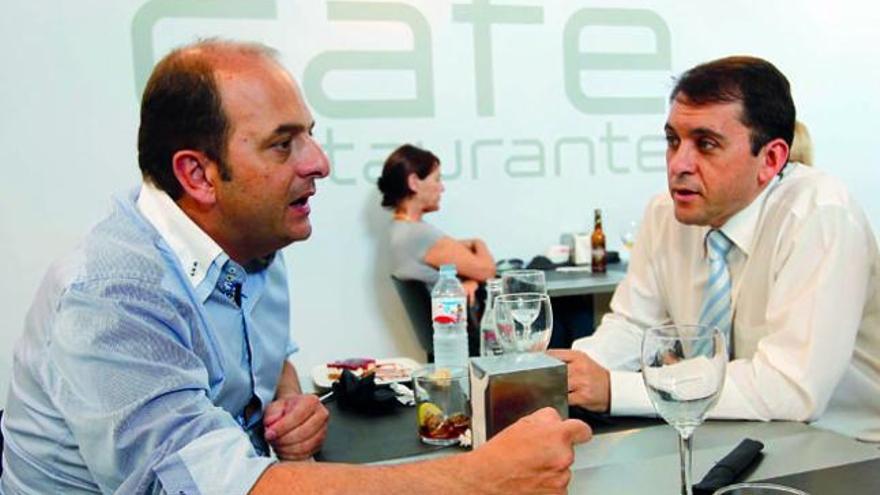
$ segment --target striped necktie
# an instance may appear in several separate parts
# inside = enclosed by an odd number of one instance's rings
[[[734,245],[720,230],[712,229],[707,236],[706,246],[709,262],[709,277],[707,282],[702,306],[699,319],[700,324],[717,327],[725,337],[728,343],[728,351],[732,354],[731,332],[732,328],[731,281],[726,257]]]

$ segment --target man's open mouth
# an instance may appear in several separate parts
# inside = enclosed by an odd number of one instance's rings
[[[686,188],[673,188],[672,191],[673,198],[683,200],[691,199],[700,195],[696,190]]]

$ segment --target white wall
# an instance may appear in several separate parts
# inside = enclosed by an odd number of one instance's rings
[[[875,159],[880,69],[877,54],[880,8],[863,2],[804,0],[795,12],[785,0],[708,2],[693,1],[506,1],[504,5],[538,7],[542,20],[531,24],[496,24],[491,29],[493,64],[493,77],[494,111],[479,115],[475,92],[473,25],[453,20],[452,1],[408,1],[425,20],[430,36],[413,60],[430,61],[434,111],[431,116],[350,118],[351,113],[335,116],[307,90],[319,124],[316,135],[324,142],[330,129],[336,142],[353,146],[334,153],[334,178],[323,181],[313,204],[313,239],[287,249],[292,279],[293,332],[304,350],[296,360],[305,374],[313,364],[344,356],[420,355],[388,276],[384,253],[388,214],[380,209],[372,179],[389,146],[416,140],[441,155],[446,173],[456,171],[456,142],[462,147],[462,175],[448,179],[442,210],[428,218],[453,236],[484,236],[498,257],[529,257],[557,239],[560,232],[587,228],[593,207],[603,207],[612,248],[617,247],[618,226],[639,216],[648,196],[665,189],[662,156],[638,162],[635,151],[642,136],[660,136],[665,111],[627,115],[580,112],[565,93],[565,84],[564,27],[579,9],[601,7],[617,9],[627,24],[647,15],[669,31],[669,59],[656,70],[594,70],[582,74],[580,90],[592,96],[665,98],[674,75],[701,61],[736,53],[756,54],[772,60],[791,79],[800,117],[811,127],[819,167],[845,180],[878,227],[880,179]],[[137,78],[149,65],[137,64],[133,54],[152,48],[157,59],[172,46],[208,35],[261,40],[280,49],[285,64],[299,80],[317,55],[332,50],[410,50],[419,37],[399,22],[330,21],[326,1],[245,0],[238,2],[59,1],[49,2],[6,2],[0,17],[1,71],[0,83],[0,258],[5,276],[0,288],[0,406],[4,405],[13,351],[27,307],[49,262],[67,250],[108,208],[110,195],[136,185]],[[413,98],[416,77],[411,70],[392,72],[330,73],[322,86],[331,98]],[[655,31],[642,27],[593,27],[579,39],[582,51],[618,53],[611,62],[624,60],[620,53],[663,52]],[[561,175],[554,174],[555,145],[560,139],[587,137],[596,148],[592,168],[583,146],[563,147]],[[510,177],[508,166],[516,173],[541,168],[533,155],[543,149],[546,170],[537,177]],[[472,143],[500,138],[502,144],[478,148],[478,177],[473,177]],[[649,141],[646,150],[662,150],[662,144]],[[174,3],[176,14],[161,6]]]

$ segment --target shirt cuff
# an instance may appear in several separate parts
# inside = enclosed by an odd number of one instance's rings
[[[299,351],[299,347],[297,343],[293,339],[289,339],[285,350],[285,354],[287,359],[291,358],[293,355]]]
[[[656,416],[656,412],[649,398],[640,372],[616,371],[610,371],[611,397],[610,414],[617,416]]]
[[[247,494],[265,470],[276,461],[270,458],[257,456],[246,434],[238,428],[222,428],[208,433],[192,441],[175,454],[167,458],[155,468],[156,475],[165,493],[195,495],[220,493],[229,494]]]

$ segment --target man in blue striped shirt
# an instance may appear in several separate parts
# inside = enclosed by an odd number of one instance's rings
[[[311,234],[309,198],[316,192],[315,183],[330,172],[326,156],[311,134],[314,122],[293,79],[263,46],[208,40],[173,51],[155,67],[143,96],[138,147],[143,186],[117,199],[113,212],[95,227],[72,253],[52,265],[27,316],[25,332],[16,349],[10,393],[2,423],[5,442],[0,493],[171,493],[176,494],[305,492],[407,492],[418,486],[421,493],[500,493],[563,492],[568,481],[573,444],[588,439],[589,428],[543,410],[521,421],[475,452],[428,463],[382,469],[297,462],[319,449],[326,430],[328,413],[314,396],[301,394],[295,369],[286,358],[298,349],[289,336],[289,306],[286,271],[280,249]]]

